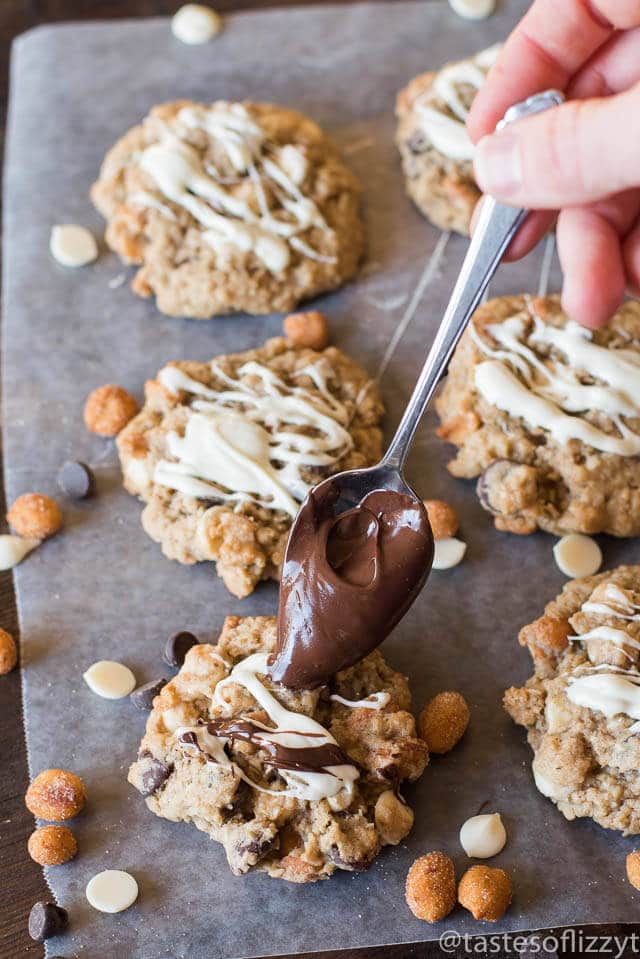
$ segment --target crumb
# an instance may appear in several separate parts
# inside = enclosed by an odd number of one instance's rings
[[[62,512],[57,502],[50,497],[37,493],[26,493],[17,498],[7,514],[7,520],[11,527],[21,536],[41,540],[49,537],[58,532],[62,525]]]
[[[323,350],[328,346],[329,340],[328,322],[326,317],[320,310],[290,314],[283,320],[283,332],[287,339],[297,346],[317,350]]]
[[[454,866],[452,860],[442,852],[434,851],[416,860],[412,865],[407,876],[405,893],[407,904],[416,917],[431,923],[436,922],[446,917],[454,908],[456,900],[456,887]]]
[[[0,629],[0,675],[6,674],[12,671],[16,665],[17,661],[17,650],[15,641],[12,635],[3,629]]]
[[[84,409],[84,422],[88,429],[95,434],[106,437],[115,437],[138,412],[138,405],[134,397],[121,387],[113,384],[107,384],[96,389],[88,396]]]
[[[65,863],[74,858],[77,852],[77,845],[74,835],[67,826],[48,825],[37,829],[30,835],[28,842],[28,852],[33,860],[43,866],[53,866]]]
[[[459,884],[458,891],[458,901],[465,908],[470,911],[475,919],[493,922],[498,921],[505,913],[512,899],[512,885],[510,877],[504,870],[481,865],[475,865],[468,869],[464,874]]]
[[[427,512],[434,539],[438,540],[451,538],[455,536],[459,527],[459,521],[454,509],[449,504],[444,501],[438,500],[424,500],[424,504]]]
[[[457,692],[442,692],[434,697],[421,712],[418,723],[419,735],[426,742],[430,752],[437,754],[442,754],[452,750],[462,737],[468,726],[470,715],[468,706],[463,696]]]
[[[72,818],[79,814],[86,802],[86,791],[84,785],[78,776],[68,771],[60,769],[50,769],[42,772],[33,780],[26,793],[25,802],[28,809],[38,818],[50,821],[60,821]]]

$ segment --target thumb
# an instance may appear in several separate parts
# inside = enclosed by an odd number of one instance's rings
[[[475,175],[482,190],[507,203],[533,209],[553,209],[584,204],[640,184],[640,84],[621,94],[601,99],[572,101],[524,120],[480,140],[474,161]]]

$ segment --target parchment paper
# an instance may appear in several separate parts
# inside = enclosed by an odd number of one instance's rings
[[[383,380],[388,432],[399,418],[447,299],[467,244],[460,238],[443,239],[405,200],[393,140],[393,95],[413,74],[501,39],[526,4],[507,3],[498,16],[476,26],[458,19],[442,1],[255,12],[230,18],[220,39],[198,49],[174,41],[165,19],[39,28],[15,42],[5,191],[4,278],[4,431],[8,498],[33,489],[56,494],[55,473],[66,458],[86,459],[97,471],[99,490],[94,500],[65,506],[65,531],[29,557],[15,572],[22,632],[27,737],[32,774],[52,765],[71,768],[84,778],[91,801],[75,827],[81,852],[75,862],[47,872],[52,891],[72,915],[69,936],[49,942],[49,952],[113,959],[223,959],[430,939],[447,927],[469,933],[492,931],[459,910],[436,928],[414,919],[403,902],[404,877],[413,858],[437,847],[454,855],[459,871],[468,864],[457,842],[459,825],[482,806],[502,812],[510,839],[495,863],[512,872],[516,897],[499,930],[637,918],[639,898],[623,880],[625,855],[634,845],[584,820],[570,824],[533,788],[524,736],[500,708],[503,688],[527,678],[530,660],[516,642],[518,627],[536,617],[565,581],[551,559],[552,538],[541,534],[524,539],[496,533],[469,483],[453,480],[443,468],[451,451],[433,436],[433,415],[422,425],[408,472],[421,494],[451,500],[461,517],[468,553],[463,566],[433,575],[423,594],[383,650],[393,665],[409,674],[417,706],[441,689],[460,688],[473,707],[469,733],[452,754],[433,760],[419,784],[405,791],[416,812],[416,826],[404,846],[386,850],[367,874],[338,874],[329,881],[304,888],[258,875],[234,879],[219,848],[193,827],[156,819],[124,779],[147,719],[128,702],[104,702],[87,689],[81,674],[96,658],[126,661],[142,683],[163,672],[159,654],[168,632],[185,627],[213,640],[226,614],[274,613],[277,587],[267,584],[242,603],[229,596],[208,565],[192,568],[168,562],[140,528],[140,504],[121,490],[114,445],[85,431],[81,414],[85,394],[103,382],[118,382],[141,396],[142,382],[170,359],[200,359],[252,347],[280,331],[280,318],[233,318],[199,322],[165,318],[123,286],[109,288],[126,270],[105,250],[96,265],[75,271],[57,266],[47,252],[51,224],[77,221],[102,231],[86,195],[105,150],[154,103],[178,97],[273,99],[307,111],[334,132],[364,184],[370,259],[359,281],[318,303],[330,316],[334,340],[375,371],[398,324],[411,318]],[[107,867],[131,870],[141,886],[137,906],[116,917],[95,913],[85,901],[84,888],[91,875]],[[500,269],[492,294],[538,289],[543,253],[538,249],[525,263]],[[638,559],[637,542],[602,541],[607,566]]]

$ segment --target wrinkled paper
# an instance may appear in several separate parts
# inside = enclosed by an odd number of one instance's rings
[[[389,437],[419,372],[467,246],[465,239],[442,236],[405,199],[394,142],[394,94],[412,75],[487,46],[506,34],[526,4],[504,3],[499,14],[479,24],[459,20],[445,3],[434,0],[281,10],[231,16],[221,37],[199,48],[180,45],[163,19],[41,27],[18,39],[14,47],[5,191],[3,368],[5,464],[8,500],[29,489],[56,494],[56,471],[67,458],[89,461],[96,472],[99,492],[91,501],[65,504],[65,529],[15,570],[23,647],[25,716],[31,772],[57,765],[75,770],[86,782],[90,803],[74,825],[81,851],[75,861],[47,872],[51,889],[72,918],[68,936],[48,943],[48,954],[126,959],[226,959],[431,939],[447,927],[470,935],[493,930],[459,909],[434,928],[414,918],[404,903],[404,879],[414,858],[435,848],[452,854],[459,873],[469,864],[456,838],[462,821],[481,810],[501,812],[510,841],[493,863],[512,873],[516,897],[498,931],[637,918],[639,897],[624,880],[624,857],[634,844],[585,821],[569,823],[533,786],[525,737],[500,708],[503,690],[530,674],[529,658],[516,642],[519,626],[535,618],[566,581],[551,559],[552,538],[543,534],[522,538],[497,533],[476,500],[472,484],[454,480],[444,469],[451,450],[433,436],[434,416],[429,414],[414,443],[408,476],[423,496],[446,498],[457,508],[468,553],[461,567],[433,574],[421,597],[383,648],[391,664],[409,674],[417,708],[440,689],[461,689],[471,706],[471,728],[455,752],[432,760],[420,782],[405,792],[416,813],[416,826],[405,844],[385,850],[368,873],[342,874],[308,887],[284,884],[257,873],[241,879],[230,874],[221,848],[191,826],[156,819],[125,779],[147,718],[127,701],[111,702],[94,697],[82,679],[83,671],[98,658],[121,660],[144,682],[164,673],[160,651],[169,632],[185,627],[213,640],[227,614],[272,614],[276,610],[277,586],[267,583],[242,603],[226,592],[209,563],[189,568],[166,560],[140,527],[141,505],[123,491],[113,442],[93,437],[82,426],[85,395],[98,384],[115,381],[141,397],[142,383],[170,359],[199,359],[254,347],[280,330],[281,318],[230,318],[201,322],[166,318],[127,289],[131,273],[103,248],[98,263],[79,270],[63,269],[48,254],[49,231],[54,223],[75,222],[103,231],[87,195],[106,149],[157,102],[180,97],[275,100],[306,111],[334,134],[364,184],[369,258],[357,282],[316,302],[329,314],[334,341],[376,373],[395,332],[404,328],[382,380]],[[129,869],[140,883],[136,906],[115,917],[94,912],[83,895],[87,880],[104,868]],[[520,264],[503,267],[491,286],[492,295],[559,287],[558,270],[543,246]],[[607,567],[637,558],[637,543],[602,540]]]

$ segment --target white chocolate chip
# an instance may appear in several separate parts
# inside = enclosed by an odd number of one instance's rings
[[[556,800],[567,799],[571,791],[571,786],[564,786],[560,785],[539,771],[536,767],[535,758],[532,767],[532,771],[535,784],[540,793],[549,798]]]
[[[119,913],[130,907],[136,900],[138,896],[138,885],[134,877],[125,871],[117,870],[105,870],[94,876],[86,886],[86,897],[91,906],[102,912],[109,913]]]
[[[507,839],[506,832],[499,813],[493,814],[484,814],[472,817],[463,824],[460,831],[460,842],[466,854],[471,858],[487,859],[495,856],[503,849]]]
[[[303,153],[296,147],[288,143],[280,149],[278,154],[279,162],[284,171],[296,186],[300,186],[304,180],[307,172],[307,160]]]
[[[0,570],[4,571],[11,569],[20,563],[24,559],[27,554],[40,545],[41,541],[33,538],[25,538],[8,534],[0,535]]]
[[[185,44],[194,45],[206,43],[219,34],[222,28],[222,19],[215,11],[206,6],[198,4],[186,4],[179,9],[173,17],[171,23],[171,29],[174,36]]]
[[[494,12],[496,5],[496,0],[449,0],[450,5],[454,12],[464,19],[479,20],[487,18]]]
[[[603,559],[599,545],[590,537],[582,534],[569,534],[560,539],[553,548],[553,552],[556,563],[562,572],[570,578],[581,578],[595,574],[600,569]]]
[[[98,248],[95,238],[91,232],[82,226],[71,224],[57,225],[52,228],[50,239],[50,251],[55,260],[66,267],[79,267],[94,261],[98,255]]]
[[[129,668],[118,662],[112,661],[97,661],[83,675],[84,680],[92,691],[103,698],[115,700],[128,696],[136,686],[136,678]]]
[[[153,472],[152,465],[149,458],[129,459],[123,467],[124,476],[127,482],[127,488],[131,487],[134,492],[139,494],[151,487],[153,480]]]
[[[459,564],[462,560],[465,554],[467,547],[465,543],[454,537],[440,539],[435,541],[434,546],[434,552],[433,569],[442,570],[451,568]]]

